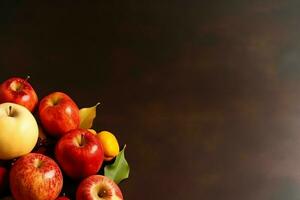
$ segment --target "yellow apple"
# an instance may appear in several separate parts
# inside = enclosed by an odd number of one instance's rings
[[[0,159],[5,160],[13,159],[31,152],[37,142],[39,132],[37,123],[34,117],[28,109],[23,106],[17,104],[11,103],[4,103],[0,105]]]

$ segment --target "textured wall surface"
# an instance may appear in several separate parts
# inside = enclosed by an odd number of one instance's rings
[[[2,0],[0,4],[0,77],[2,81],[11,76],[22,76],[31,75],[31,82],[41,97],[53,91],[61,90],[70,94],[81,107],[92,105],[98,101],[102,102],[95,125],[98,130],[108,129],[115,133],[122,144],[127,144],[127,157],[131,167],[131,179],[120,184],[126,200],[170,199],[175,200],[201,199],[212,200],[300,200],[300,25],[300,0],[276,0],[252,1],[248,0],[178,1],[162,1],[158,0],[140,1],[131,0],[123,1],[74,1]]]

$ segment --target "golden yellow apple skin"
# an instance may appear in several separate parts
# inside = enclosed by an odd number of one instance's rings
[[[38,139],[39,132],[37,123],[34,117],[28,109],[23,106],[17,104],[11,103],[4,103],[0,105],[0,159],[5,160],[13,159],[31,152],[35,145]]]

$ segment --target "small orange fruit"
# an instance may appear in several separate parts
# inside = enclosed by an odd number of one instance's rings
[[[101,131],[97,136],[103,147],[104,153],[104,159],[107,161],[112,160],[113,158],[119,154],[119,145],[117,140],[115,136],[111,133],[107,131]]]

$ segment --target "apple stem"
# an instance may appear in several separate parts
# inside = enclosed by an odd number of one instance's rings
[[[26,82],[30,79],[30,75],[27,75],[26,79],[23,81]]]
[[[83,135],[81,135],[81,137],[80,146],[84,146],[85,144],[85,139]]]
[[[96,102],[98,103],[93,107],[97,108],[101,103],[100,102]]]
[[[12,112],[12,106],[9,106],[9,110],[8,115],[11,116]]]

